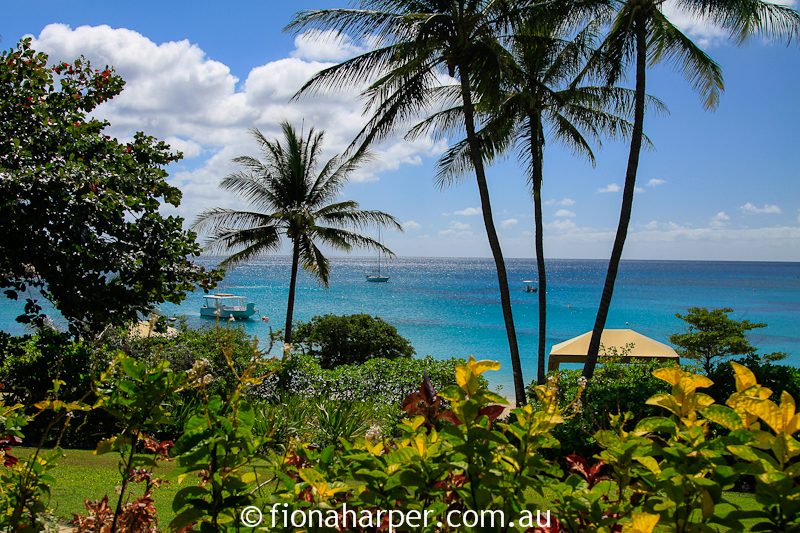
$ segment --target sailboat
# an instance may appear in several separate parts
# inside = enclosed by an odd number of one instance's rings
[[[366,275],[366,281],[376,283],[384,283],[389,281],[389,276],[381,274],[381,250],[378,250],[377,273],[369,274]],[[378,240],[381,244],[380,230],[379,228]]]

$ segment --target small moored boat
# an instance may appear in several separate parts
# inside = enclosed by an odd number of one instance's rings
[[[532,293],[536,293],[538,291],[537,282],[533,280],[523,280],[523,288],[524,292]]]
[[[218,293],[204,296],[204,304],[200,310],[201,316],[211,318],[230,319],[231,317],[235,319],[248,319],[257,312],[254,302],[246,302],[246,297],[229,294]]]

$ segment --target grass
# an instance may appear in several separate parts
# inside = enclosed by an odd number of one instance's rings
[[[64,450],[64,456],[58,459],[56,468],[49,472],[56,480],[51,489],[51,498],[50,505],[57,517],[62,521],[70,521],[74,513],[85,513],[84,500],[100,500],[105,495],[109,495],[109,505],[115,506],[118,496],[116,489],[120,481],[118,466],[119,457],[115,454],[94,455],[92,451],[82,450]],[[160,524],[165,527],[174,516],[171,505],[174,495],[180,488],[177,478],[178,472],[173,463],[162,463],[156,470],[157,477],[165,479],[170,482],[153,491]],[[33,453],[33,449],[15,448],[18,458],[29,457]],[[193,481],[186,479],[183,486]],[[134,495],[142,492],[134,490]]]

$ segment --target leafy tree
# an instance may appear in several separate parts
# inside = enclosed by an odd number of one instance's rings
[[[165,166],[179,159],[166,144],[140,132],[126,143],[103,134],[109,123],[89,116],[98,106],[122,92],[124,81],[109,68],[96,70],[83,58],[49,67],[47,55],[34,51],[28,38],[9,51],[0,52],[0,266],[0,287],[11,300],[27,293],[26,313],[17,319],[25,323],[42,317],[37,292],[53,302],[77,335],[96,332],[111,324],[121,324],[165,301],[178,303],[198,282],[211,287],[218,274],[210,276],[188,258],[201,253],[193,233],[183,230],[181,218],[159,213],[164,204],[179,205],[181,191],[167,184]]]
[[[632,61],[635,66],[635,93],[634,120],[618,227],[583,372],[584,376],[591,378],[597,362],[601,338],[610,308],[617,274],[631,217],[640,154],[643,141],[647,67],[665,61],[671,63],[684,74],[687,80],[702,97],[705,109],[714,109],[724,88],[721,68],[709,56],[667,18],[662,9],[662,2],[658,0],[626,0],[613,2],[614,14],[601,51],[604,63],[610,58],[614,67],[607,71],[609,82],[614,83]],[[755,34],[761,33],[769,37],[785,37],[789,42],[800,35],[800,13],[788,7],[761,0],[749,0],[741,2],[722,2],[714,0],[679,0],[676,5],[695,17],[710,21],[727,30],[740,42]]]
[[[716,361],[738,355],[745,355],[754,354],[756,350],[747,339],[747,332],[754,329],[766,327],[765,323],[754,323],[747,320],[738,321],[730,318],[728,314],[734,311],[730,308],[711,309],[696,307],[691,307],[686,315],[676,314],[676,317],[688,322],[688,332],[670,335],[669,341],[678,346],[678,351],[681,356],[700,361],[707,375],[714,369]]]
[[[318,357],[322,368],[331,368],[345,364],[359,364],[373,358],[383,358],[390,359],[413,356],[415,352],[409,341],[400,335],[395,328],[378,317],[362,314],[340,316],[330,315],[316,316],[308,323],[298,325],[296,333],[296,342],[302,346],[306,352]]]
[[[252,132],[260,147],[264,160],[242,155],[234,160],[245,169],[223,178],[220,187],[236,194],[254,207],[253,212],[222,208],[213,208],[200,214],[193,226],[199,230],[210,230],[209,249],[221,252],[235,252],[221,263],[227,265],[240,263],[259,255],[279,248],[282,235],[292,242],[292,259],[284,342],[289,345],[292,340],[292,322],[298,267],[302,261],[302,267],[327,287],[329,280],[329,262],[317,245],[322,244],[347,252],[356,247],[374,248],[391,255],[390,250],[377,241],[353,231],[372,225],[391,226],[402,231],[400,224],[393,216],[381,211],[359,209],[359,204],[353,200],[336,201],[347,178],[366,158],[365,151],[349,158],[336,156],[319,166],[324,133],[311,129],[303,139],[289,123],[282,123],[283,140],[268,140],[258,129]]]
[[[294,31],[313,29],[374,35],[381,44],[375,49],[323,70],[315,76],[300,90],[300,94],[347,85],[361,85],[367,80],[374,80],[364,93],[366,101],[365,109],[372,114],[369,120],[352,144],[360,149],[389,135],[405,122],[431,110],[431,106],[444,105],[445,109],[434,117],[434,129],[446,130],[455,125],[465,130],[469,168],[474,171],[480,198],[484,225],[497,272],[500,299],[509,346],[516,401],[519,406],[526,402],[524,382],[512,310],[505,263],[494,221],[482,152],[477,106],[484,95],[497,91],[500,83],[500,58],[506,54],[497,37],[508,27],[512,12],[509,3],[486,0],[430,0],[390,2],[383,0],[361,0],[356,9],[325,9],[298,13],[287,28]],[[457,79],[457,85],[449,86],[441,84],[448,77]]]

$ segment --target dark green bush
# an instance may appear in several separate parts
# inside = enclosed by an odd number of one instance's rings
[[[757,355],[751,355],[735,361],[745,366],[751,370],[760,384],[772,390],[774,398],[780,398],[781,391],[786,391],[795,398],[800,398],[800,369],[790,366],[775,363]],[[708,376],[714,382],[714,386],[709,390],[709,394],[719,403],[723,403],[736,389],[732,367],[728,364],[716,366]]]
[[[400,335],[395,327],[376,317],[365,314],[345,315],[328,315],[312,317],[310,322],[297,324],[294,334],[295,343],[304,353],[316,356],[324,369],[346,364],[360,363],[375,358],[391,359],[412,357],[415,352],[409,341]]]
[[[610,415],[623,413],[630,411],[634,416],[633,420],[637,421],[649,416],[659,415],[661,411],[658,407],[646,405],[646,400],[657,393],[670,392],[670,387],[665,382],[654,377],[652,372],[666,363],[653,362],[632,364],[608,362],[598,366],[592,379],[588,383],[583,395],[580,409],[576,415],[554,429],[553,434],[561,444],[561,451],[565,453],[577,453],[585,457],[589,457],[600,450],[593,436],[598,430],[610,428]],[[560,405],[565,406],[576,397],[581,377],[581,370],[560,370],[558,374],[558,391]],[[529,387],[528,395],[532,402],[537,398],[533,393],[534,384]]]
[[[25,406],[25,413],[32,415],[38,412],[32,405],[47,398],[55,380],[63,381],[58,393],[59,399],[69,402],[83,399],[91,404],[95,397],[92,391],[92,381],[99,371],[105,368],[111,358],[108,352],[85,342],[73,340],[67,334],[47,329],[43,329],[35,334],[15,337],[0,332],[0,376],[6,403],[20,403]],[[93,447],[97,441],[111,433],[114,427],[112,418],[99,411],[86,412],[76,412],[62,435],[50,435],[47,444],[52,445],[55,439],[60,439],[60,444],[65,447]],[[53,415],[49,412],[43,412],[35,417],[26,428],[26,445],[37,445]]]
[[[229,352],[235,370],[240,374],[259,349],[256,338],[250,335],[242,328],[225,324],[220,326],[212,325],[195,329],[188,328],[185,324],[178,324],[176,335],[172,337],[155,335],[145,338],[130,337],[125,333],[119,335],[113,342],[114,347],[119,348],[135,358],[147,360],[154,363],[163,359],[169,361],[172,369],[176,371],[187,371],[193,367],[196,361],[203,360],[207,361],[208,373],[214,378],[208,390],[212,394],[227,394],[236,386],[236,378],[228,364],[225,352]]]

